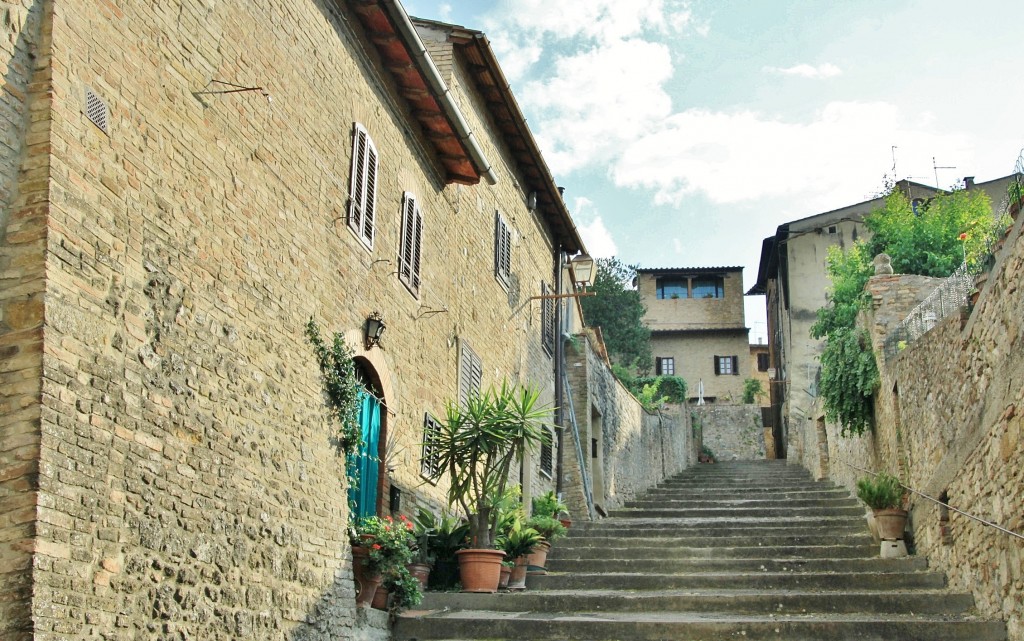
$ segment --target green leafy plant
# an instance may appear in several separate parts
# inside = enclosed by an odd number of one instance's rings
[[[509,485],[509,477],[513,462],[521,461],[524,453],[551,441],[549,427],[552,408],[538,405],[539,391],[503,383],[500,389],[490,388],[482,393],[471,394],[464,407],[451,402],[446,405],[446,419],[440,427],[434,446],[439,462],[437,476],[448,473],[450,484],[447,494],[449,505],[461,507],[469,522],[472,545],[477,548],[493,548],[500,512],[493,505],[494,498],[501,496]]]
[[[888,509],[900,509],[903,503],[904,489],[897,477],[884,472],[873,476],[861,477],[856,484],[858,498],[864,502],[869,508],[877,510]]]
[[[566,529],[555,517],[539,515],[534,515],[529,518],[524,525],[535,530],[549,543],[553,543],[566,534]]]
[[[326,403],[332,420],[337,425],[337,437],[340,449],[345,455],[351,455],[357,452],[362,443],[361,433],[358,421],[360,394],[362,387],[357,377],[354,359],[354,352],[345,342],[343,335],[337,332],[332,335],[329,343],[325,341],[316,322],[311,317],[305,327],[306,337],[313,349],[321,375],[321,383]]]
[[[389,610],[393,612],[397,612],[419,604],[423,599],[420,583],[404,565],[384,573],[382,587],[390,593]]]
[[[742,394],[743,403],[750,404],[757,402],[765,397],[766,394],[759,380],[751,378],[744,379],[744,386]]]
[[[635,396],[645,410],[652,412],[658,410],[662,405],[668,401],[668,397],[664,395],[659,395],[660,381],[656,379],[654,382],[643,385]]]
[[[663,402],[680,404],[685,402],[687,397],[687,385],[685,380],[679,376],[661,375],[663,376],[645,377],[638,377],[634,379],[631,385],[627,385],[634,393],[635,395],[647,385],[652,384],[657,384],[657,390],[666,400]]]
[[[419,543],[425,536],[427,549],[424,555],[432,561],[454,559],[457,551],[466,547],[468,543],[469,533],[469,524],[464,520],[454,515],[445,513],[439,516],[421,506],[413,520],[415,528],[414,533]]]
[[[568,514],[568,509],[565,503],[561,501],[557,494],[552,490],[540,495],[533,497],[531,501],[532,515],[539,516],[549,516],[557,519],[559,515],[563,513]]]
[[[876,361],[867,332],[861,329],[843,329],[835,329],[830,335],[821,356],[821,376],[818,393],[822,396],[826,419],[831,422],[839,422],[842,436],[858,436],[870,429],[873,419],[873,396],[880,384],[880,377]]]
[[[403,609],[419,603],[422,598],[419,582],[410,574],[407,565],[414,561],[414,555],[418,545],[414,523],[402,514],[397,521],[391,517],[366,517],[359,519],[349,532],[352,544],[368,547],[369,551],[366,568],[370,574],[380,574],[383,578],[383,586],[390,594],[390,609],[395,610]]]
[[[700,454],[698,458],[700,462],[713,463],[717,460],[712,450],[706,445],[702,445]]]
[[[516,519],[506,531],[498,535],[496,541],[496,547],[504,551],[507,559],[515,559],[530,553],[544,538],[537,530],[524,524],[521,520]]]

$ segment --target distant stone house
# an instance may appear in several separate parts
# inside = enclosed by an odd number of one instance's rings
[[[884,197],[880,196],[859,203],[782,224],[773,235],[763,240],[757,282],[747,293],[765,295],[767,308],[769,365],[776,373],[770,385],[771,399],[771,422],[779,455],[786,456],[789,448],[795,449],[788,454],[800,460],[803,451],[817,453],[821,431],[817,419],[820,412],[817,389],[820,372],[819,356],[823,348],[823,341],[811,337],[810,329],[816,320],[816,310],[826,304],[830,281],[826,272],[827,249],[834,244],[844,248],[868,233],[863,221],[864,216],[884,205]],[[1004,208],[1009,177],[975,184],[973,177],[964,179],[965,188],[985,190],[997,210]],[[940,192],[936,188],[907,180],[895,184],[916,207]]]
[[[745,325],[743,299],[742,267],[695,267],[691,268],[642,268],[637,270],[637,286],[645,311],[644,321],[651,331],[651,346],[655,361],[655,374],[674,375],[686,379],[689,398],[696,402],[702,382],[705,402],[740,402],[749,359],[748,329]]]
[[[326,330],[342,332],[354,349],[369,394],[364,419],[377,440],[357,508],[371,514],[442,505],[445,487],[430,484],[429,434],[446,403],[474,388],[509,380],[540,387],[545,402],[559,404],[555,382],[562,332],[578,314],[573,300],[534,297],[574,290],[566,259],[585,248],[511,94],[494,62],[480,38],[445,62],[434,63],[413,23],[396,0],[122,3],[19,2],[3,26],[8,88],[2,106],[12,124],[0,158],[0,262],[3,272],[0,366],[0,542],[0,638],[20,640],[36,637],[346,638],[353,619],[346,523],[345,465],[330,438],[318,376],[302,327],[312,317]],[[561,449],[532,452],[522,470],[527,493],[558,488]],[[376,312],[388,327],[377,346],[365,342],[365,327]]]

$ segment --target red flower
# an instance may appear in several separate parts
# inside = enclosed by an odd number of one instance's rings
[[[411,531],[415,528],[414,527],[413,523],[406,521],[405,525],[407,530]]]
[[[959,239],[962,241],[966,240],[968,236],[966,232],[959,234]]]
[[[373,550],[378,550],[382,549],[382,546],[379,544],[375,543],[371,546]]]

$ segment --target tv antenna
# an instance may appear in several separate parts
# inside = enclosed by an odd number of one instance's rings
[[[937,166],[936,158],[933,155],[933,167],[935,178],[935,184],[936,188],[940,188],[939,186],[938,173],[938,169],[956,169],[956,166]]]

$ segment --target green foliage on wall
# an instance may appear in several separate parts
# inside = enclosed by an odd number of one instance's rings
[[[766,396],[766,394],[759,380],[751,378],[744,379],[744,386],[742,396],[743,403],[752,404]]]
[[[358,421],[360,385],[353,360],[354,352],[345,342],[342,334],[334,332],[329,343],[324,341],[317,323],[311,317],[305,328],[306,337],[313,349],[321,375],[321,382],[326,404],[331,417],[337,428],[337,436],[341,451],[348,456],[357,452],[362,442]]]
[[[840,423],[842,436],[854,436],[862,434],[871,427],[873,416],[872,398],[880,383],[880,377],[868,334],[864,330],[855,328],[840,328],[830,334],[821,357],[822,372],[819,389],[825,408],[826,420]]]

